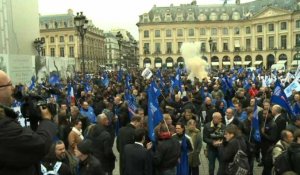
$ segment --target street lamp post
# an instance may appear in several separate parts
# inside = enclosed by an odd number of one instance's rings
[[[134,56],[134,61],[130,63],[132,64],[130,65],[136,65],[138,61],[137,60],[137,52],[136,54],[137,50],[137,43],[134,39],[133,44],[134,50],[134,54],[133,58]]]
[[[119,68],[121,68],[121,48],[123,37],[123,36],[120,31],[116,34],[116,36],[118,41],[119,49]]]
[[[87,20],[86,16],[83,15],[83,12],[77,12],[77,14],[74,18],[74,23],[78,33],[79,33],[79,34],[81,38],[81,45],[82,55],[81,53],[82,59],[82,72],[84,76],[85,74],[85,66],[84,49],[84,37],[86,33],[88,24],[88,20]]]
[[[209,41],[210,53],[210,61],[213,61],[211,60],[212,58],[212,47],[213,41],[211,37],[210,36],[208,43]]]

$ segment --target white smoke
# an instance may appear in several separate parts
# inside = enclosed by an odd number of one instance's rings
[[[186,67],[189,74],[188,79],[193,80],[194,80],[194,77],[196,77],[200,80],[206,77],[207,77],[207,75],[208,63],[204,60],[203,60],[201,55],[200,54],[200,48],[201,44],[200,42],[197,42],[193,43],[183,43],[182,48],[181,46],[181,51],[183,58],[184,58]]]

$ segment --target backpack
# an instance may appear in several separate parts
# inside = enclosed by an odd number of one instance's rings
[[[277,157],[276,158],[274,164],[274,169],[273,167],[274,173],[276,175],[281,175],[285,172],[287,171],[291,171],[292,169],[290,162],[291,162],[290,159],[290,153],[288,151],[284,151]]]
[[[273,167],[273,150],[275,147],[279,147],[280,149],[284,151],[285,149],[282,145],[274,144],[276,145],[271,145],[273,146],[269,147],[266,153],[266,155],[263,161],[264,162],[264,166],[271,167]]]
[[[240,145],[239,143],[239,148],[234,158],[233,162],[229,163],[227,168],[226,169],[226,173],[232,175],[248,175],[250,168],[248,160],[248,157],[246,153],[240,149]]]
[[[62,162],[56,162],[54,166],[53,165],[53,170],[48,171],[46,167],[42,164],[41,165],[41,171],[43,175],[58,175],[58,172],[62,164]]]

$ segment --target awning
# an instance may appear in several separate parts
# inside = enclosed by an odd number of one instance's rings
[[[288,61],[286,60],[280,60],[276,63],[279,64],[284,64]]]
[[[219,62],[211,62],[212,66],[219,66]]]
[[[237,65],[242,65],[242,62],[240,61],[235,61],[234,64]]]
[[[255,63],[253,64],[258,65],[262,63],[262,61],[261,61],[255,61]]]
[[[150,63],[146,63],[144,64],[146,68],[150,68],[151,66],[151,64]]]
[[[293,60],[291,65],[296,65],[300,64],[300,60]]]
[[[230,65],[230,62],[223,62],[223,65]]]
[[[250,61],[245,61],[244,60],[243,65],[248,65],[252,62]]]
[[[167,67],[173,67],[173,63],[171,62],[167,62]]]
[[[162,63],[155,63],[155,67],[162,67]]]

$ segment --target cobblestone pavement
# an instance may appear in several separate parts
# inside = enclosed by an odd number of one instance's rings
[[[207,175],[209,174],[208,169],[208,160],[205,156],[203,150],[203,149],[201,150],[200,159],[201,163],[200,168],[200,175]],[[114,146],[113,150],[117,158],[117,161],[115,165],[115,170],[113,171],[113,175],[120,175],[119,172],[119,164],[118,160],[119,158],[119,154],[117,150],[116,149],[116,144],[114,144]],[[257,164],[256,160],[254,166],[254,173],[252,174],[257,175],[261,175],[262,171],[262,167],[258,167]],[[218,163],[216,163],[216,173],[218,168]],[[203,148],[205,148],[205,144],[203,141]]]

